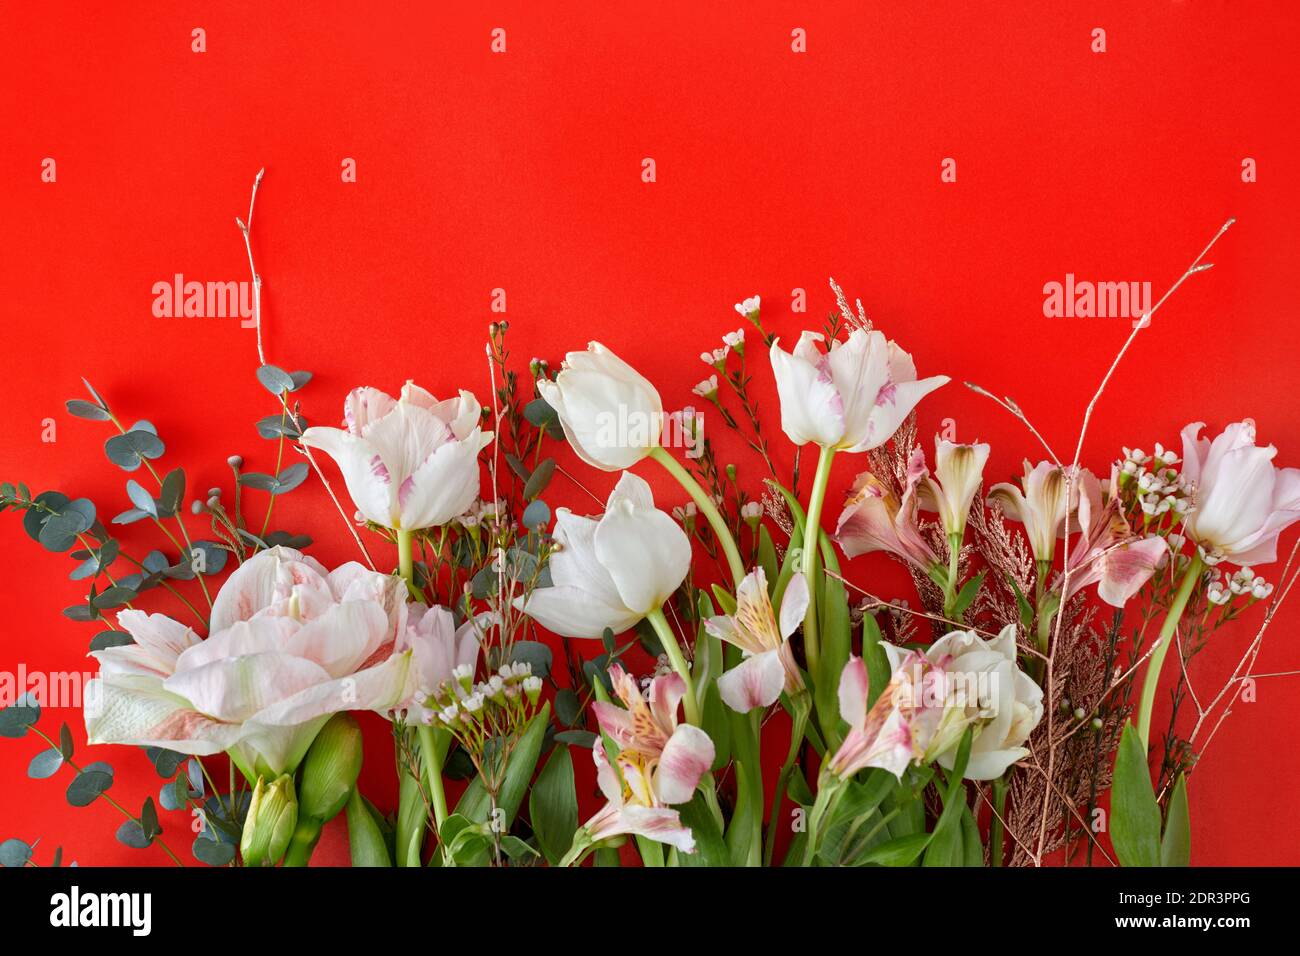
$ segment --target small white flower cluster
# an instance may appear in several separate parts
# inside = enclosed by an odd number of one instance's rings
[[[503,497],[493,502],[480,499],[473,504],[468,511],[456,519],[456,523],[465,528],[475,528],[487,522],[495,523],[499,515],[508,513],[507,503]]]
[[[723,339],[724,344],[737,352],[738,354],[744,355],[745,330],[739,327],[736,331],[724,334]]]
[[[669,659],[666,654],[661,654],[656,658],[654,670],[651,674],[642,677],[638,682],[642,695],[648,699],[651,687],[655,679],[673,674],[675,672]]]
[[[705,399],[712,400],[716,398],[718,390],[718,379],[716,373],[703,380],[693,387],[692,391],[696,395]]]
[[[531,665],[523,662],[504,665],[485,681],[474,683],[472,668],[465,666],[457,667],[453,672],[456,682],[445,682],[438,690],[424,695],[431,709],[422,718],[427,725],[436,722],[455,732],[473,731],[482,718],[484,708],[489,704],[512,710],[520,710],[523,699],[531,706],[535,706],[540,698],[542,678],[532,675]]]
[[[697,505],[693,502],[687,502],[686,504],[674,507],[672,513],[674,518],[681,523],[689,526],[692,525],[698,513]]]
[[[1172,511],[1180,517],[1191,509],[1191,490],[1181,474],[1174,466],[1182,461],[1174,452],[1157,443],[1153,454],[1148,455],[1141,449],[1123,448],[1124,458],[1119,464],[1120,480],[1122,485],[1132,484],[1135,497],[1143,512],[1148,516],[1157,517]]]
[[[1225,578],[1222,572],[1215,571],[1214,576],[1207,588],[1207,599],[1214,605],[1226,605],[1236,596],[1242,596],[1250,600],[1263,600],[1273,592],[1273,585],[1266,582],[1263,577],[1255,574],[1250,567],[1242,567],[1235,573]]]
[[[741,518],[752,527],[756,527],[761,520],[763,515],[763,506],[761,502],[755,501],[750,501],[741,506],[740,511]]]
[[[730,347],[724,343],[724,345],[711,351],[702,352],[700,358],[706,364],[720,371],[724,370],[727,357],[730,351]]]
[[[747,317],[758,314],[760,310],[761,297],[757,295],[753,295],[734,305],[736,312],[742,316]]]

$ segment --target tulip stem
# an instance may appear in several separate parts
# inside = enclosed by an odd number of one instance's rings
[[[700,512],[704,514],[723,550],[732,576],[737,588],[745,575],[744,565],[734,539],[725,521],[713,501],[705,492],[691,474],[666,451],[659,446],[650,451],[650,456],[662,465],[692,497]]]
[[[398,550],[399,568],[399,573],[406,583],[410,597],[418,597],[414,583],[413,568],[413,532],[399,528],[396,532],[396,541]]]
[[[440,833],[448,812],[442,777],[441,749],[432,726],[420,725],[417,731],[427,784],[431,793],[431,799],[437,832]]]
[[[682,678],[685,684],[684,704],[688,723],[701,727],[701,716],[695,690],[694,680],[675,635],[665,617],[661,608],[655,608],[647,615],[673,668]]]
[[[1149,746],[1149,732],[1157,687],[1162,666],[1178,624],[1194,588],[1201,576],[1204,567],[1200,554],[1193,554],[1191,563],[1167,613],[1149,662],[1142,689],[1138,717],[1138,733],[1145,752]]]
[[[806,511],[804,538],[801,560],[801,569],[813,597],[809,602],[804,621],[804,646],[809,670],[815,681],[819,678],[820,651],[817,624],[817,595],[819,591],[814,576],[818,552],[821,515],[835,449],[822,446]]]

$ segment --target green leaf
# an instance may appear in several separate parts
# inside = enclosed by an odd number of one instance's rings
[[[553,659],[553,653],[550,647],[539,641],[517,641],[511,646],[509,663],[524,663],[530,666],[532,675],[545,678],[550,675]]]
[[[16,839],[8,839],[0,843],[0,866],[7,868],[20,868],[25,866],[32,856],[32,848],[23,841]]]
[[[1160,865],[1164,867],[1186,867],[1190,865],[1190,816],[1185,775],[1180,773],[1176,781],[1170,797],[1165,828],[1160,847]]]
[[[67,723],[63,722],[60,729],[58,749],[65,760],[71,759],[74,753],[74,744],[70,729]]]
[[[780,573],[775,547],[769,532],[765,526],[760,526],[758,533],[757,557],[759,566],[763,568],[768,583],[769,593],[774,590]]]
[[[1161,854],[1160,838],[1161,816],[1151,782],[1146,753],[1137,730],[1130,722],[1123,729],[1117,754],[1111,793],[1111,839],[1119,861],[1124,866],[1159,866]]]
[[[235,845],[200,834],[194,841],[191,852],[198,861],[214,867],[227,865],[235,859]]]
[[[549,864],[555,865],[570,848],[578,825],[578,808],[573,763],[568,746],[556,746],[548,759],[532,788],[529,798],[529,814],[534,834]]]
[[[964,844],[961,822],[963,814],[969,812],[963,778],[969,759],[973,736],[973,728],[968,728],[962,738],[957,750],[953,768],[947,775],[947,786],[943,793],[943,809],[933,829],[923,862],[923,866],[959,866],[964,864]]]
[[[29,694],[23,694],[12,704],[0,711],[0,736],[10,738],[22,738],[29,728],[38,722],[41,712],[40,704]]]
[[[551,511],[546,502],[539,499],[531,501],[526,507],[521,518],[521,523],[524,528],[530,531],[544,529],[551,521]]]
[[[288,373],[276,366],[268,364],[257,368],[256,375],[258,381],[272,394],[278,396],[294,390],[295,386],[293,379]]]
[[[164,455],[165,446],[147,423],[138,423],[129,432],[109,438],[105,444],[105,452],[110,461],[127,471],[133,471],[140,467],[143,460],[154,460]]]
[[[37,753],[30,761],[27,770],[27,777],[34,779],[45,779],[54,775],[61,767],[64,761],[63,756],[57,748],[49,748]]]
[[[703,794],[697,791],[690,802],[677,808],[682,823],[691,830],[695,843],[695,853],[678,855],[678,864],[684,867],[726,867],[730,865],[731,859],[726,842],[715,818],[707,803]]]
[[[127,481],[126,488],[128,497],[137,510],[144,512],[152,517],[158,517],[158,508],[157,503],[154,499],[139,483],[132,479]]]
[[[179,511],[183,500],[186,483],[184,469],[177,468],[167,474],[164,478],[158,500],[159,512],[162,517],[174,517]]]
[[[735,598],[725,588],[715,582],[711,586],[711,590],[723,615],[731,616],[735,614],[737,609],[737,603]]]
[[[540,857],[540,853],[525,841],[512,835],[506,835],[499,840],[502,850],[510,860],[517,861]]]
[[[87,806],[110,788],[113,782],[113,774],[107,764],[97,763],[83,769],[70,783],[66,793],[67,800],[72,806],[81,807]]]
[[[526,500],[532,500],[541,495],[549,483],[556,469],[556,461],[552,458],[546,458],[538,464],[526,481],[523,493]]]
[[[897,867],[910,866],[926,848],[931,838],[930,833],[918,833],[903,836],[878,844],[865,852],[857,861],[861,865],[877,865],[889,867]]]
[[[111,419],[108,411],[96,404],[79,399],[65,401],[66,410],[73,416],[87,420],[98,421],[103,421]]]
[[[982,570],[967,582],[960,591],[954,604],[953,611],[954,617],[960,620],[961,616],[974,601],[978,593],[986,572]]]
[[[124,646],[133,644],[134,640],[129,633],[118,631],[103,631],[94,637],[90,643],[90,650],[94,651],[106,649],[111,647]]]
[[[140,823],[135,820],[126,820],[118,828],[116,832],[116,839],[125,845],[137,849],[144,849],[152,844],[153,838],[147,835]]]

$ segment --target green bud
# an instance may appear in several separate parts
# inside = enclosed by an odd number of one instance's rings
[[[240,852],[246,866],[273,866],[280,860],[287,848],[297,822],[298,809],[292,777],[286,773],[269,783],[262,776],[257,779],[245,821],[240,844]]]
[[[303,816],[323,822],[330,820],[344,807],[355,784],[362,765],[362,737],[358,722],[348,714],[341,712],[330,719],[317,735],[303,761],[299,789],[299,811]]]

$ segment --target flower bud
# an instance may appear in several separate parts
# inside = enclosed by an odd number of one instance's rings
[[[286,851],[296,825],[298,809],[292,777],[284,774],[268,784],[261,776],[257,780],[244,824],[240,845],[240,852],[246,866],[274,866]]]
[[[307,753],[302,766],[302,775],[299,790],[299,811],[303,816],[324,822],[332,819],[344,806],[359,774],[362,763],[362,735],[356,720],[347,713],[339,713],[329,720],[318,734]]]
[[[237,455],[232,455],[227,458],[228,465],[233,469],[239,469],[243,464],[243,460],[241,456]]]

